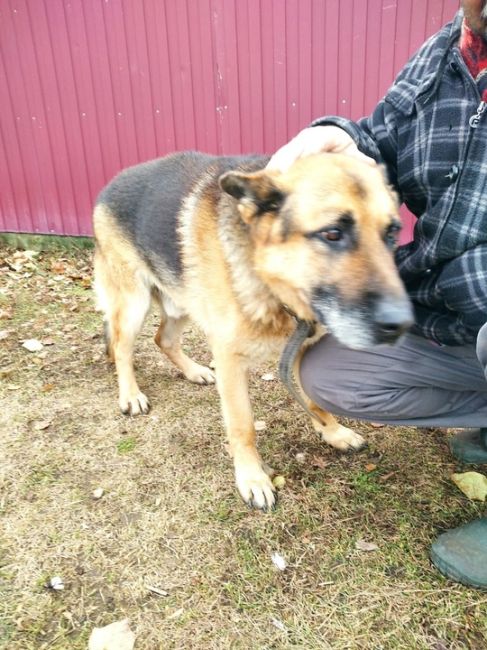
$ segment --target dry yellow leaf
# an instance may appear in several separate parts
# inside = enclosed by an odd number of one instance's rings
[[[286,481],[284,477],[285,476],[277,475],[272,481],[273,484],[278,490],[283,488],[285,485]]]
[[[471,471],[469,472],[452,474],[451,479],[464,494],[471,500],[485,501],[487,494],[487,477],[477,472]]]

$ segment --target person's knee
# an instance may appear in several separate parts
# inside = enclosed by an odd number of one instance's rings
[[[466,251],[444,265],[438,277],[437,289],[444,303],[452,311],[458,314],[465,329],[472,334],[472,338],[475,339],[475,334],[483,324],[487,322],[487,294],[485,287],[487,276],[485,264],[487,260],[487,244],[481,244]]]
[[[317,343],[307,350],[303,356],[300,367],[300,383],[306,395],[321,408],[336,414],[345,414],[353,412],[357,406],[357,392],[351,381],[351,375],[340,358],[340,346],[332,337],[326,336]]]

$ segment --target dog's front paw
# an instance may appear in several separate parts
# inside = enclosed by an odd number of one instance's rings
[[[122,413],[133,416],[141,414],[147,414],[150,409],[150,404],[149,400],[145,394],[141,392],[139,392],[134,395],[126,396],[120,396],[119,403]]]
[[[215,375],[213,371],[209,368],[205,366],[197,364],[194,364],[190,371],[186,373],[186,376],[191,382],[204,385],[205,384],[215,384]]]
[[[322,441],[326,442],[333,447],[342,451],[358,451],[366,447],[367,443],[365,439],[359,434],[348,428],[341,425],[333,426],[324,426],[318,423],[316,423],[315,429],[320,433]]]
[[[256,462],[251,464],[235,464],[235,469],[236,483],[240,494],[247,505],[252,508],[260,509],[267,513],[275,507],[277,498],[275,490],[270,477],[264,470],[264,466],[260,463]],[[269,469],[269,472],[273,471]]]

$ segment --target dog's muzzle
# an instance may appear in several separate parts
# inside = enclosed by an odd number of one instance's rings
[[[372,313],[372,318],[377,331],[377,336],[380,343],[392,343],[395,341],[411,327],[414,321],[412,308],[408,299],[393,299],[383,298],[375,301]]]
[[[312,306],[318,321],[325,325],[330,332],[341,342],[345,345],[352,348],[363,349],[373,345],[393,343],[413,325],[413,311],[408,296],[385,296],[371,291],[355,304],[342,299],[336,292],[333,293],[326,289],[320,288],[314,292]]]

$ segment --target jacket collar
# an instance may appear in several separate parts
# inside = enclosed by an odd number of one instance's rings
[[[461,9],[456,13],[451,25],[451,27],[447,45],[447,49],[449,49],[456,43],[457,43],[460,37],[461,31],[464,15],[463,9]]]
[[[460,9],[455,15],[452,22],[444,26],[440,33],[440,58],[435,70],[431,70],[431,74],[421,88],[420,94],[424,97],[424,101],[427,102],[433,97],[441,82],[443,72],[449,60],[453,53],[453,47],[459,42],[464,14],[463,9]]]

